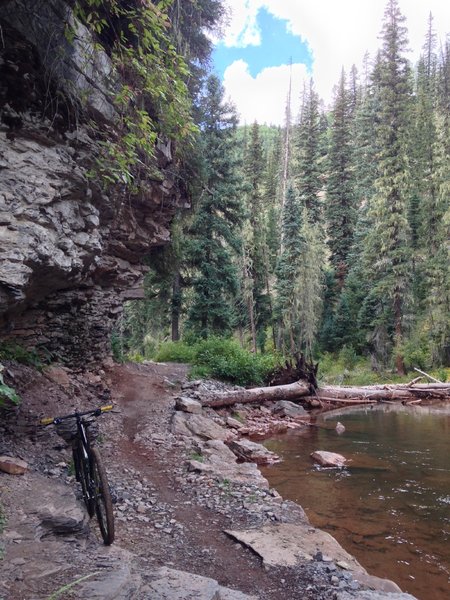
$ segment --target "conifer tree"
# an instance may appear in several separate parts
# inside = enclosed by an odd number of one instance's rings
[[[326,191],[326,213],[328,225],[328,243],[330,250],[330,261],[335,271],[339,287],[342,288],[349,266],[348,260],[353,241],[353,235],[356,218],[356,213],[353,176],[352,141],[351,137],[352,129],[352,98],[346,84],[345,72],[342,71],[340,81],[337,87],[332,115],[328,161],[328,175]]]
[[[295,183],[302,205],[307,208],[309,217],[314,224],[322,221],[322,208],[319,193],[322,188],[320,164],[321,150],[319,99],[311,79],[308,86],[305,85],[299,122],[294,133],[294,141],[295,147],[293,173]]]
[[[189,313],[188,323],[192,330],[203,337],[213,334],[227,334],[232,331],[235,317],[234,307],[238,286],[235,257],[241,252],[240,226],[243,214],[241,202],[242,182],[238,166],[235,131],[237,118],[233,107],[224,102],[224,90],[217,76],[210,76],[206,83],[206,89],[200,104],[201,124],[200,153],[203,159],[202,191],[199,198],[190,233],[189,256],[191,266],[194,270],[193,281],[193,298]]]
[[[371,285],[372,321],[375,336],[380,323],[394,346],[395,363],[398,373],[404,373],[402,346],[404,341],[405,319],[410,282],[409,277],[411,269],[409,239],[409,230],[407,218],[409,174],[405,159],[408,122],[411,95],[409,65],[404,55],[407,47],[407,33],[397,0],[388,0],[382,31],[382,45],[379,67],[379,117],[377,126],[378,156],[378,177],[375,184],[376,190],[372,212],[374,226],[368,235],[365,253],[365,264]]]
[[[288,349],[293,354],[298,349],[296,344],[295,333],[297,329],[297,319],[295,299],[295,285],[299,270],[299,265],[302,249],[302,244],[300,235],[301,225],[301,209],[292,185],[289,185],[287,191],[282,212],[282,250],[277,267],[275,288],[276,292],[275,316],[278,326],[277,330],[278,334],[277,344],[279,348]]]

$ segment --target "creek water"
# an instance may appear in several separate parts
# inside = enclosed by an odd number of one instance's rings
[[[317,418],[314,426],[277,436],[265,442],[266,447],[280,455],[282,462],[263,469],[263,474],[284,498],[296,501],[303,507],[313,525],[331,533],[371,574],[391,579],[401,587],[421,600],[450,600],[450,408],[448,404],[444,406],[422,407],[384,405],[380,408],[361,408],[329,413]],[[315,468],[309,455],[317,449],[340,453],[352,462],[342,470]],[[338,421],[345,425],[346,431],[340,435],[334,430]]]

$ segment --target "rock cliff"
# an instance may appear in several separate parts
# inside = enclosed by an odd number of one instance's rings
[[[108,55],[99,49],[84,26],[75,21],[68,3],[61,0],[1,0],[0,5],[0,335],[2,339],[12,339],[27,347],[40,348],[73,366],[81,366],[102,359],[108,354],[111,328],[121,312],[124,299],[141,297],[141,286],[145,268],[140,261],[155,247],[168,242],[170,222],[176,210],[187,202],[168,169],[172,161],[170,143],[158,145],[155,158],[155,180],[140,181],[138,191],[131,193],[118,185],[106,192],[88,175],[94,166],[101,133],[114,129],[115,113],[110,97],[115,84]],[[70,42],[66,32],[68,22],[75,33]]]

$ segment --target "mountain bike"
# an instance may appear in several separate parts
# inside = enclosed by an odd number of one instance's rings
[[[111,495],[106,473],[98,449],[92,445],[89,428],[98,416],[112,409],[112,404],[92,410],[56,417],[44,418],[39,422],[43,425],[55,425],[59,435],[72,445],[72,449],[76,480],[81,484],[83,499],[86,505],[89,516],[92,517],[96,514],[104,544],[109,546],[114,540],[114,519]]]

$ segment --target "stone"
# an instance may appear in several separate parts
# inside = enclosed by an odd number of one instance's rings
[[[237,457],[247,462],[252,462],[258,465],[266,465],[273,464],[280,461],[279,456],[265,448],[263,445],[247,440],[242,439],[240,440],[233,440],[228,443],[228,446]]]
[[[238,483],[253,484],[263,488],[268,488],[268,482],[261,474],[256,465],[252,463],[238,463],[234,454],[222,440],[210,440],[204,446],[202,452],[203,461],[193,460],[189,461],[189,466],[190,470],[208,474],[215,476],[220,481],[228,481]]]
[[[227,425],[231,428],[236,429],[238,430],[243,428],[244,427],[243,423],[236,419],[232,417],[226,417],[225,421]]]
[[[0,456],[0,470],[9,474],[16,475],[23,475],[28,469],[28,464],[24,461],[20,459],[7,456]]]
[[[284,400],[279,400],[272,408],[272,413],[279,416],[288,417],[299,417],[308,416],[307,411],[301,406],[292,402]]]
[[[187,397],[177,397],[176,402],[175,409],[188,413],[195,414],[200,414],[202,411],[202,405],[197,401]]]
[[[241,592],[229,589],[222,586],[214,579],[198,575],[172,569],[163,566],[156,574],[156,579],[150,583],[148,587],[150,592],[147,597],[153,600],[204,600],[259,600],[254,596],[250,596]]]
[[[327,467],[333,467],[340,468],[344,467],[347,461],[345,457],[339,454],[331,452],[318,450],[310,454],[311,457],[314,461],[322,466]]]
[[[337,600],[417,600],[417,598],[407,593],[397,592],[389,592],[379,591],[365,590],[367,591],[358,590],[357,595],[353,593],[345,592],[339,593],[337,596]]]
[[[132,598],[142,597],[138,594],[142,581],[140,574],[133,569],[135,558],[133,554],[117,546],[110,546],[104,558],[108,568],[94,571],[93,576],[88,579],[77,586],[77,598],[88,598],[92,600],[128,600]]]
[[[294,567],[303,560],[312,560],[319,553],[332,557],[333,561],[345,560],[355,571],[364,571],[363,567],[348,553],[344,550],[330,534],[314,528],[307,523],[295,524],[280,523],[266,526],[258,529],[239,531],[226,531],[227,535],[248,546],[262,558],[264,565],[271,567]]]
[[[345,427],[342,423],[338,422],[337,423],[335,429],[336,431],[339,435],[345,432],[346,428]]]
[[[173,415],[171,427],[173,433],[184,436],[194,436],[203,440],[226,440],[229,436],[229,432],[224,428],[214,422],[213,420],[199,414],[191,414],[178,411]]]

